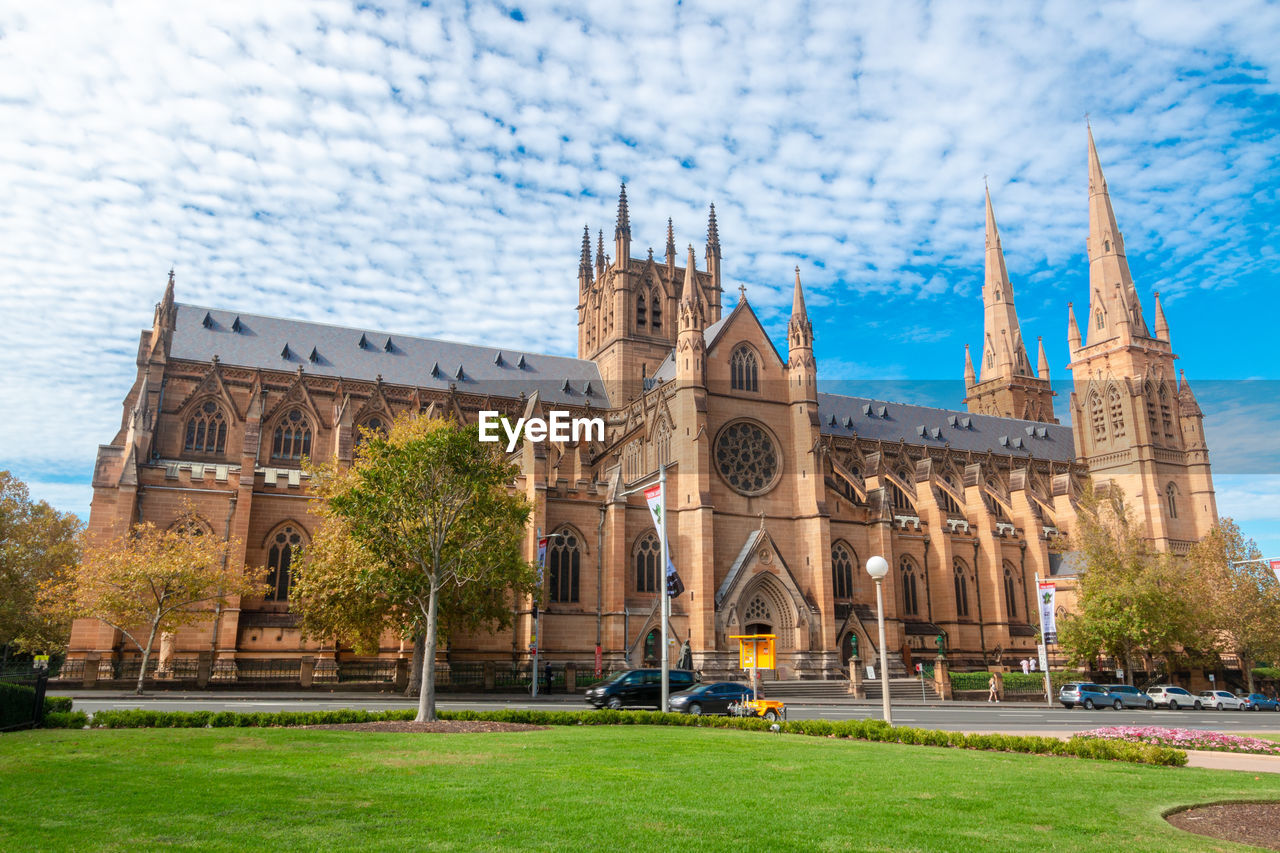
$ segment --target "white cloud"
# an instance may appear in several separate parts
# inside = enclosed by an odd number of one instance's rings
[[[133,378],[136,341],[174,263],[182,301],[572,354],[577,246],[583,220],[610,233],[618,178],[630,179],[636,254],[664,244],[666,216],[675,217],[677,246],[703,242],[707,203],[717,201],[727,276],[751,284],[751,300],[774,330],[790,303],[791,267],[800,263],[812,303],[861,335],[819,334],[820,358],[874,375],[898,375],[910,359],[891,350],[918,328],[956,352],[933,376],[959,376],[962,327],[979,321],[973,297],[981,271],[981,174],[988,173],[1023,312],[1060,330],[1066,301],[1083,280],[1084,143],[1080,117],[1091,110],[1129,251],[1161,254],[1167,305],[1204,288],[1227,286],[1275,263],[1256,227],[1241,225],[1242,209],[1275,204],[1276,134],[1261,132],[1256,98],[1275,93],[1280,7],[1263,2],[1012,5],[928,4],[813,4],[799,14],[785,4],[592,4],[572,11],[550,2],[521,4],[522,23],[496,5],[394,4],[381,11],[339,2],[271,1],[206,4],[73,2],[16,7],[0,16],[0,288],[1,466],[89,473],[95,446],[116,432],[120,401]]]

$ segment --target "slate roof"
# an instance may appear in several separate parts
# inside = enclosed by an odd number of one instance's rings
[[[991,416],[959,411],[874,400],[867,398],[818,393],[818,402],[822,434],[861,437],[896,442],[903,439],[907,444],[953,448],[984,453],[988,450],[998,454],[1008,454],[1062,462],[1075,461],[1075,453],[1072,430],[1067,426]]]
[[[444,390],[455,383],[459,391],[513,398],[538,391],[544,403],[611,406],[596,363],[591,361],[451,342],[369,329],[343,327],[179,304],[170,357],[195,361],[210,361],[215,354],[226,365],[292,371],[301,365],[307,374],[373,381],[380,374],[386,383]]]

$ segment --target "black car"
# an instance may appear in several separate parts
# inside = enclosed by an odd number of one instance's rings
[[[609,680],[593,686],[586,691],[585,700],[596,708],[620,709],[626,707],[648,707],[659,708],[661,704],[661,670],[656,668],[631,670],[620,674]],[[669,692],[683,691],[693,687],[698,680],[694,672],[686,670],[669,670]]]
[[[755,698],[751,688],[744,684],[733,682],[718,682],[699,685],[691,689],[671,694],[669,698],[669,711],[694,715],[713,714],[723,715],[728,714],[729,704],[745,699],[750,700]]]

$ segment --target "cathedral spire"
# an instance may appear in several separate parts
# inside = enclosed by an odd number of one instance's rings
[[[1072,302],[1068,302],[1068,338],[1069,350],[1073,359],[1075,353],[1081,346],[1082,337],[1074,311]]]
[[[976,373],[972,362],[969,344],[965,343],[965,362],[964,377],[966,389],[970,388],[976,384]]]
[[[603,229],[598,229],[598,238],[596,258],[596,268],[597,278],[602,277],[605,267],[605,256],[603,240]]]
[[[689,244],[687,263],[681,292],[682,322],[685,306],[701,315],[704,306],[699,287],[696,280],[696,260],[692,244]]]
[[[798,265],[795,269],[795,280],[793,294],[793,305],[789,325],[789,344],[793,357],[797,349],[812,349],[813,343],[812,323],[808,320]]]
[[[1048,361],[1044,347],[1042,337],[1038,337],[1038,355],[1037,378],[1048,381],[1050,378]]]
[[[175,271],[171,268],[169,272],[166,287],[161,302],[156,306],[154,324],[157,329],[173,329],[176,324],[175,281]]]
[[[673,221],[669,217],[668,222],[666,248],[666,260],[669,267],[674,266],[676,255],[676,249],[674,239]]]
[[[1155,337],[1160,340],[1167,342],[1169,341],[1169,330],[1167,321],[1161,304],[1159,291],[1154,292],[1154,303],[1155,301],[1154,315]]]
[[[619,270],[626,271],[630,258],[630,252],[631,232],[625,182],[621,186],[618,204],[617,218],[615,228],[615,254],[614,263]]]
[[[707,239],[707,257],[713,256],[720,257],[720,245],[717,222],[715,211],[714,203],[711,203],[709,213]]]
[[[1015,376],[1031,376],[1029,360],[1022,337],[1014,303],[1014,294],[1008,275],[989,192],[985,198],[986,212],[985,261],[983,293],[985,316],[981,381],[985,382],[996,378],[1009,379]]]
[[[1122,235],[1118,227],[1092,133],[1089,127],[1088,136],[1089,213],[1089,234],[1086,245],[1090,264],[1090,304],[1087,338],[1089,344],[1119,336],[1128,337],[1150,337],[1127,262]],[[1118,286],[1119,293],[1115,299],[1114,289]]]
[[[592,265],[590,241],[589,225],[584,225],[584,230],[581,248],[579,273],[580,283],[584,288],[592,279]]]

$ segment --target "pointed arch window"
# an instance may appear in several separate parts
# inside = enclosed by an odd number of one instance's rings
[[[732,390],[758,391],[758,363],[755,353],[750,347],[744,345],[737,348],[732,354],[730,361]]]
[[[209,454],[221,454],[225,452],[227,425],[225,417],[220,407],[213,400],[207,400],[197,408],[187,422],[184,443],[184,451]]]
[[[1175,437],[1172,415],[1171,402],[1171,395],[1169,392],[1167,383],[1161,383],[1159,390],[1159,402],[1163,432],[1166,438],[1171,439]]]
[[[1155,387],[1149,382],[1146,386],[1144,394],[1145,398],[1149,425],[1150,435],[1153,442],[1160,437],[1157,404],[1157,393]]]
[[[1106,441],[1106,416],[1105,405],[1101,395],[1095,391],[1089,395],[1089,409],[1094,441],[1100,443]]]
[[[303,545],[303,538],[300,527],[287,523],[277,531],[269,540],[267,559],[268,574],[267,579],[268,590],[265,596],[266,601],[287,601],[291,583],[291,565],[295,554],[295,550]]]
[[[662,311],[659,291],[655,288],[651,298],[651,329],[656,332],[661,330],[662,324]]]
[[[1177,506],[1177,489],[1174,483],[1169,483],[1166,488],[1165,493],[1168,514],[1171,519],[1175,519],[1178,517]]]
[[[272,459],[294,461],[311,455],[312,429],[308,417],[299,409],[293,409],[284,416],[277,425],[273,436]]]
[[[640,538],[636,546],[634,558],[636,591],[640,593],[657,593],[658,587],[660,556],[660,541],[654,533],[650,532]]]
[[[655,460],[653,468],[657,468],[670,462],[671,456],[671,429],[665,418],[660,416],[652,440]]]
[[[369,438],[374,435],[378,435],[385,436],[387,429],[385,422],[381,416],[375,415],[365,420],[356,430],[355,447],[357,449]]]
[[[953,563],[953,580],[958,618],[967,618],[969,614],[969,608],[967,572],[967,567],[961,558],[954,558]]]
[[[1012,564],[1006,561],[1003,568],[1004,584],[1008,620],[1012,621],[1018,618],[1018,607],[1019,589],[1021,585],[1021,578]]]
[[[570,529],[566,529],[550,539],[547,560],[550,587],[549,600],[554,603],[573,603],[579,601],[579,581],[581,558],[579,538],[576,533]]]
[[[1097,329],[1101,330],[1105,328],[1105,317],[1102,309],[1098,309],[1095,314],[1095,324]]]
[[[918,605],[919,601],[918,597],[916,568],[910,559],[904,556],[900,562],[900,569],[902,588],[903,613],[909,615],[918,615],[919,610]]]
[[[851,599],[854,595],[854,573],[857,560],[852,551],[842,542],[837,542],[832,549],[832,563],[833,597],[837,599]]]
[[[636,315],[638,328],[644,328],[647,324],[647,299],[644,293],[637,294],[637,308]]]
[[[1109,390],[1108,397],[1112,438],[1116,439],[1123,438],[1125,434],[1124,416],[1122,399],[1119,390],[1113,385]]]

